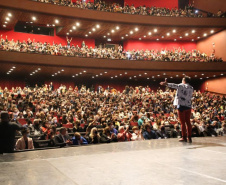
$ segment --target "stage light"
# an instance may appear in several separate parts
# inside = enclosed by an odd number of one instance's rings
[[[33,16],[32,19],[34,21],[36,21],[36,17]]]
[[[130,31],[130,34],[133,34],[133,31]]]
[[[68,30],[71,32],[72,32],[72,30]]]
[[[177,41],[177,39],[174,39],[174,41]]]
[[[158,30],[156,29],[154,29],[155,34]]]
[[[121,37],[121,39],[124,39],[124,37]]]
[[[159,39],[155,39],[158,41],[159,41]]]
[[[55,22],[57,25],[59,22],[59,20],[56,19]]]
[[[185,32],[185,36],[188,36],[190,34],[186,33]]]
[[[197,39],[200,39],[200,37],[197,37]]]
[[[141,40],[141,38],[138,39]]]
[[[135,30],[136,31],[140,30],[136,27]]]
[[[171,32],[176,33],[176,30],[175,29]]]
[[[116,26],[116,30],[119,30],[121,28],[118,26]]]
[[[7,14],[9,15],[7,16],[12,17],[12,14],[10,13]]]
[[[3,25],[3,27],[6,27],[6,25]]]
[[[149,32],[148,31],[148,35],[151,35],[153,33]]]
[[[203,36],[206,37],[207,35],[208,34],[204,33]]]
[[[95,28],[91,28],[93,29],[91,30],[95,32],[97,30]]]
[[[165,34],[168,36],[170,36],[170,33]]]
[[[10,21],[10,18],[8,17],[4,18],[8,21]]]
[[[76,26],[80,26],[80,23],[78,22],[77,21]]]
[[[100,25],[98,24],[97,23],[96,28],[100,28]]]
[[[142,37],[146,38],[146,35],[145,35]]]
[[[76,30],[76,26],[73,26],[72,29]]]
[[[116,30],[111,30],[112,33],[116,32],[114,31]]]
[[[192,33],[195,33],[195,30],[192,30]]]
[[[210,32],[211,34],[214,33],[214,30],[211,30]]]

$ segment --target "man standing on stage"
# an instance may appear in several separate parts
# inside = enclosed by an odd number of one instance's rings
[[[167,83],[167,82],[165,78],[165,82],[161,82],[160,85],[164,85],[171,88],[177,89],[176,95],[174,101],[174,105],[177,106],[179,118],[181,123],[182,137],[179,141],[183,142],[187,142],[187,138],[190,144],[191,142],[192,144],[191,133],[192,129],[190,121],[191,111],[192,103],[191,98],[192,100],[193,91],[193,87],[189,84],[190,80],[190,77],[186,76],[182,79],[182,83],[178,84],[171,83]]]

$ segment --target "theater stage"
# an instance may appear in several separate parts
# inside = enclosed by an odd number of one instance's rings
[[[193,138],[193,144],[184,143],[180,143],[175,139],[157,140],[117,143],[65,148],[33,151],[27,152],[22,152],[11,154],[5,154],[0,156],[0,185],[8,184],[13,185],[31,185],[38,184],[43,185],[48,184],[71,185],[152,185],[156,184],[167,185],[188,185],[203,184],[207,185],[212,184],[217,185],[226,184],[226,177],[225,173],[226,167],[226,136],[222,137]]]

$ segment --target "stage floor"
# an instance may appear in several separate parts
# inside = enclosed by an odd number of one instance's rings
[[[38,184],[43,185],[125,185],[194,185],[217,185],[226,184],[226,177],[225,173],[226,167],[226,136],[222,137],[193,138],[193,144],[183,143],[179,143],[177,139],[156,140],[106,144],[64,148],[34,151],[0,155],[0,185],[34,185]]]

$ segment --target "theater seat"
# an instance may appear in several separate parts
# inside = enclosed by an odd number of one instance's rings
[[[21,125],[25,125],[27,123],[26,120],[27,119],[21,118],[19,119],[18,120],[18,121]]]
[[[66,128],[73,128],[73,124],[63,124],[62,126]]]
[[[138,122],[131,122],[130,125],[131,127],[138,126]]]

